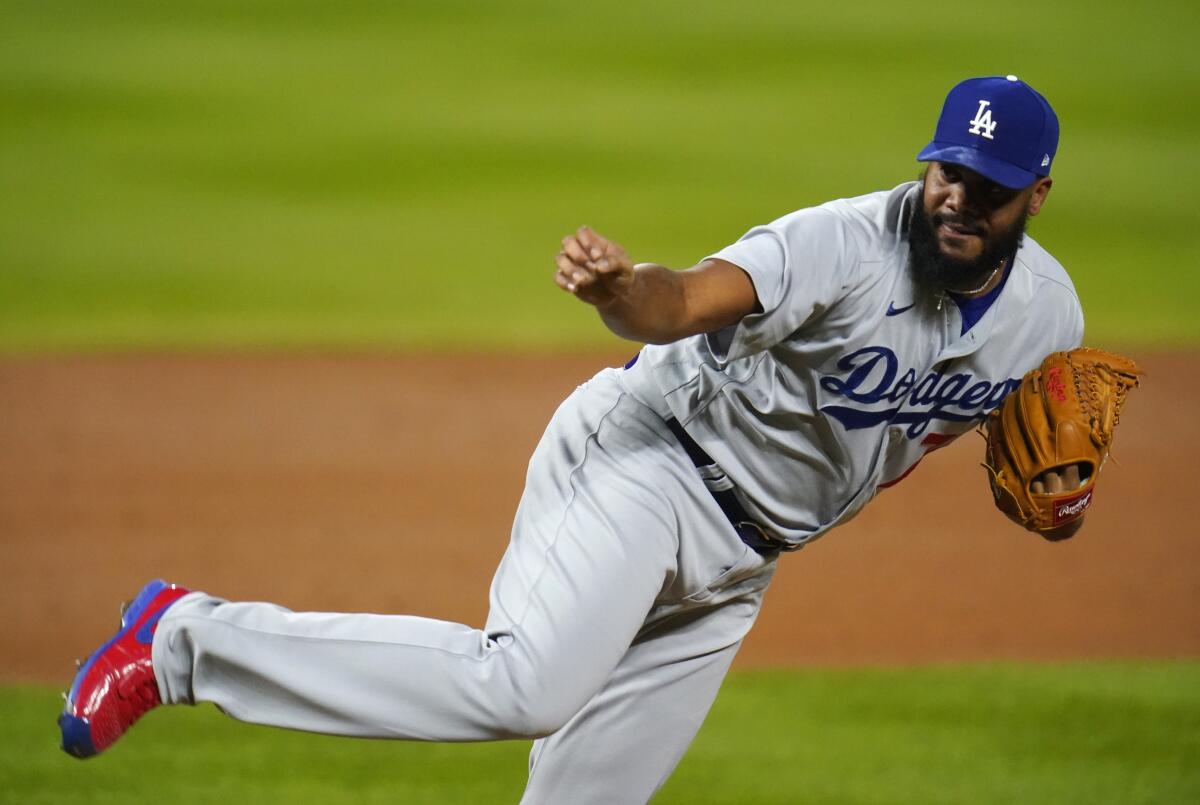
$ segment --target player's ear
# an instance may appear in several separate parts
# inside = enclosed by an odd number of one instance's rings
[[[1052,186],[1052,179],[1049,177],[1042,177],[1035,182],[1033,186],[1033,191],[1029,201],[1027,211],[1029,216],[1035,216],[1039,213]]]

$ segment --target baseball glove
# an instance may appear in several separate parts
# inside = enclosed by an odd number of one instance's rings
[[[1140,369],[1128,358],[1096,349],[1079,348],[1047,355],[1039,367],[1026,374],[1019,387],[988,415],[984,425],[987,444],[985,464],[997,507],[1014,522],[1042,535],[1081,518],[1091,503],[1096,479],[1109,453],[1120,412],[1129,390],[1139,385]],[[1074,471],[1066,472],[1073,465],[1078,465],[1079,486],[1055,492],[1046,491],[1039,481],[1044,472],[1053,471],[1074,479]]]

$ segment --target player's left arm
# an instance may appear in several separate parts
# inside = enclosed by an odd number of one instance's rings
[[[605,324],[618,336],[645,343],[667,343],[697,334],[714,331],[735,323],[759,307],[753,282],[742,268],[720,259],[708,259],[688,269],[674,270],[652,263],[634,265],[622,247],[585,226],[562,240],[563,248],[556,257],[555,282],[559,287],[596,308]]]

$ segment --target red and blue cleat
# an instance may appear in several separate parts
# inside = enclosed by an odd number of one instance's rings
[[[87,758],[102,752],[115,742],[146,712],[161,703],[151,660],[151,645],[159,620],[167,609],[190,590],[158,580],[148,583],[123,611],[120,630],[81,664],[66,698],[66,705],[58,720],[61,731],[63,750],[77,758]]]

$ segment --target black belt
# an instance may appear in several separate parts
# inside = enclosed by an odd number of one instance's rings
[[[788,548],[787,544],[773,536],[757,523],[753,519],[737,499],[732,489],[714,489],[708,482],[708,473],[702,472],[702,477],[706,482],[706,487],[742,541],[753,550],[763,555],[772,554]],[[696,468],[703,471],[715,469],[719,471],[718,465],[690,436],[674,417],[664,420],[684,449]]]

